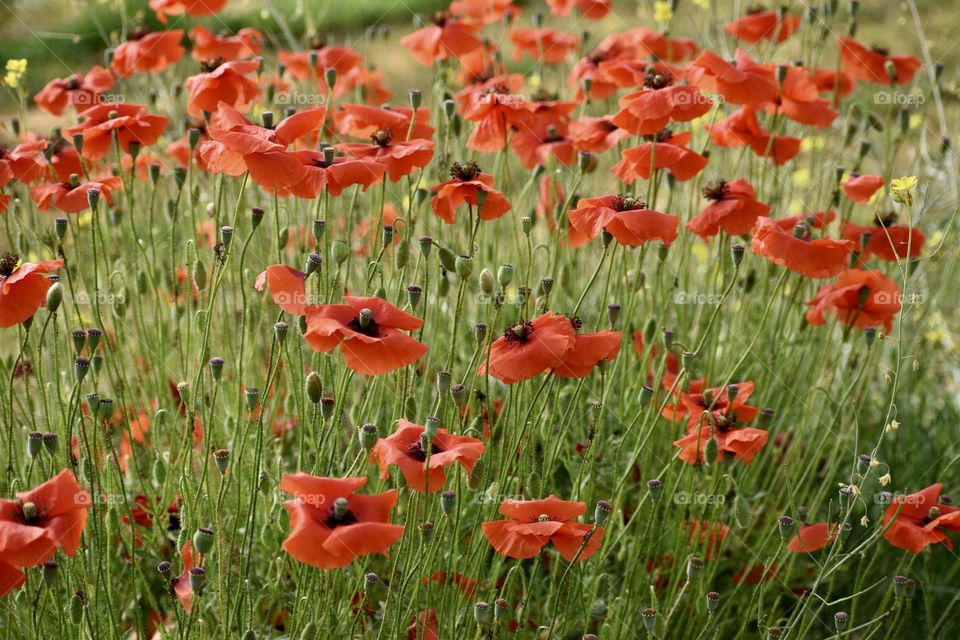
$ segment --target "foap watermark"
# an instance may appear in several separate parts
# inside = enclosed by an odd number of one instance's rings
[[[326,96],[317,93],[283,92],[279,92],[274,95],[273,101],[275,105],[300,107],[307,106],[321,106],[327,103]]]
[[[898,291],[893,292],[885,291],[880,291],[873,294],[873,300],[875,304],[897,304],[901,306],[906,305],[924,304],[925,300],[925,295],[916,293],[909,293],[905,294]]]
[[[673,494],[673,503],[679,505],[721,505],[725,503],[726,497],[722,494],[705,493],[695,492],[687,492],[681,491]]]
[[[126,301],[126,295],[123,293],[115,293],[100,291],[91,293],[83,291],[78,291],[73,297],[75,304],[84,306],[96,303],[103,305],[124,304]]]
[[[887,91],[878,91],[874,93],[873,100],[876,105],[889,105],[905,107],[918,107],[923,105],[926,101],[926,97],[923,93],[917,92]]]
[[[724,299],[723,294],[692,291],[676,291],[673,296],[673,303],[677,305],[704,305],[717,306],[723,303]]]
[[[922,506],[926,501],[926,497],[922,494],[908,494],[900,492],[892,492],[882,491],[875,494],[873,498],[875,504],[882,505],[900,504],[914,506]]]

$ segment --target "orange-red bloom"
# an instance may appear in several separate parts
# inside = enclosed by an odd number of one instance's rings
[[[496,151],[506,147],[511,129],[527,129],[532,118],[532,109],[523,96],[500,92],[509,88],[502,86],[495,86],[483,92],[472,94],[473,100],[463,108],[462,116],[466,121],[477,123],[467,142],[467,148],[485,152]]]
[[[262,291],[267,288],[275,304],[287,313],[300,316],[305,315],[308,301],[304,283],[307,275],[291,267],[277,264],[269,266],[257,276],[253,287],[258,291]]]
[[[236,176],[248,171],[252,179],[265,188],[275,189],[295,184],[306,176],[307,170],[301,162],[285,150],[298,140],[315,134],[321,128],[325,114],[325,108],[321,107],[301,111],[283,119],[274,129],[254,125],[233,107],[221,102],[208,127],[208,133],[211,139],[202,143],[200,147],[201,156],[211,171]]]
[[[568,136],[575,150],[586,151],[596,154],[604,152],[614,147],[620,141],[630,137],[630,132],[620,128],[612,122],[609,118],[585,116],[577,120],[570,121],[568,129]]]
[[[229,0],[150,0],[149,7],[156,13],[157,19],[163,24],[167,24],[169,16],[181,16],[185,14],[194,17],[201,17],[211,15],[220,12]]]
[[[676,238],[679,221],[677,216],[647,209],[645,203],[633,198],[620,195],[610,195],[597,198],[584,198],[579,200],[576,208],[571,210],[568,215],[571,228],[570,245],[575,247],[584,245],[591,239],[595,238],[605,229],[621,244],[628,246],[638,246],[649,241],[658,240],[668,247]]]
[[[434,153],[434,142],[430,140],[418,139],[406,140],[394,142],[390,129],[376,131],[371,137],[373,144],[357,143],[343,143],[335,145],[336,149],[354,158],[369,158],[385,166],[390,179],[394,182],[429,163]]]
[[[397,490],[368,495],[354,493],[368,482],[366,478],[329,478],[312,476],[304,473],[284,474],[279,488],[295,498],[284,503],[290,517],[291,532],[281,547],[297,561],[326,569],[345,567],[358,557],[376,553],[386,555],[388,548],[402,537],[404,526],[390,524],[390,513],[397,501]]]
[[[34,97],[34,101],[40,109],[57,116],[62,115],[68,106],[73,106],[79,111],[84,110],[95,104],[103,93],[113,88],[114,84],[114,78],[111,72],[96,64],[87,74],[83,75],[76,73],[67,78],[52,80]]]
[[[331,88],[327,86],[325,74],[327,69],[334,69],[337,73],[337,78],[333,90],[333,94],[338,97],[347,94],[350,73],[362,63],[362,55],[349,47],[329,46],[321,42],[315,44],[307,51],[290,52],[282,50],[277,53],[278,61],[286,67],[288,73],[297,80],[317,79],[320,91],[325,94],[330,92]]]
[[[901,309],[901,293],[895,282],[878,270],[867,271],[851,269],[841,273],[836,282],[821,286],[814,300],[806,303],[810,308],[806,313],[806,319],[810,324],[819,326],[825,324],[825,313],[829,312],[846,325],[859,328],[877,327],[881,326],[889,333],[892,327],[892,319]]]
[[[62,182],[32,187],[30,191],[31,199],[36,203],[39,210],[44,211],[53,207],[65,213],[79,213],[89,209],[88,193],[92,190],[99,191],[101,199],[112,206],[113,198],[113,191],[123,189],[122,179],[117,175],[104,178],[88,181],[75,185],[68,182]]]
[[[871,256],[875,256],[884,261],[895,262],[901,259],[920,257],[926,237],[923,232],[913,226],[893,224],[895,220],[895,213],[889,216],[876,218],[873,225],[865,226],[857,225],[847,221],[841,228],[841,235],[843,239],[854,241],[861,249],[861,261],[864,261]]]
[[[717,459],[709,462],[720,462],[726,458],[740,460],[746,464],[750,464],[754,458],[765,445],[768,439],[768,433],[761,429],[743,426],[726,426],[722,427],[718,425],[713,430],[713,436],[717,444]],[[680,449],[678,457],[689,464],[703,464],[705,460],[705,447],[711,436],[711,426],[707,424],[672,443]]]
[[[843,70],[853,79],[882,84],[905,84],[911,82],[914,76],[921,66],[920,60],[913,55],[902,55],[890,56],[887,50],[880,48],[869,49],[863,45],[849,37],[841,37],[838,42]],[[888,62],[892,65],[894,72],[892,79],[887,71]]]
[[[254,57],[260,54],[264,37],[258,30],[250,28],[243,28],[238,31],[235,36],[217,36],[201,25],[197,25],[188,32],[189,37],[193,43],[191,57],[198,62],[202,62],[219,58],[228,61]]]
[[[288,187],[280,189],[281,193],[288,193],[304,199],[313,199],[319,196],[325,189],[333,196],[339,195],[346,188],[353,185],[361,185],[364,191],[371,185],[381,182],[387,170],[387,166],[370,158],[354,158],[339,156],[328,160],[324,153],[310,150],[288,152],[290,156],[300,161],[306,169],[306,174],[300,181]]]
[[[812,553],[819,550],[832,543],[836,540],[839,528],[836,523],[815,523],[811,524],[803,524],[796,535],[787,543],[787,548],[794,553]]]
[[[686,224],[686,228],[706,240],[722,231],[730,235],[744,235],[752,229],[758,218],[769,213],[771,207],[757,200],[754,188],[747,180],[741,178],[729,183],[723,180],[704,189],[703,196],[712,202]]]
[[[485,448],[483,441],[470,437],[451,434],[441,427],[427,445],[424,437],[425,427],[400,418],[398,430],[388,437],[379,439],[371,451],[370,460],[378,462],[381,479],[389,478],[389,465],[397,465],[408,485],[416,491],[433,493],[440,490],[446,482],[445,468],[457,463],[461,465],[469,475]]]
[[[429,67],[439,60],[450,58],[456,58],[481,48],[482,43],[477,34],[481,25],[464,22],[444,12],[438,12],[433,18],[432,24],[405,36],[400,40],[401,45],[408,49],[418,62]]]
[[[669,171],[677,181],[685,181],[693,178],[709,164],[707,158],[686,147],[690,141],[690,132],[673,133],[666,129],[646,138],[650,141],[623,151],[621,159],[613,168],[614,174],[625,183],[633,182],[639,178],[650,179],[652,164],[654,169]]]
[[[687,67],[687,79],[704,91],[721,94],[728,103],[744,105],[754,105],[774,100],[778,93],[778,85],[773,71],[755,62],[741,50],[737,48],[733,62],[725,61],[713,52],[705,51]]]
[[[845,195],[855,202],[863,204],[869,202],[877,191],[884,186],[885,182],[884,177],[877,175],[868,175],[852,174],[842,185],[842,189]]]
[[[385,106],[381,107],[361,104],[342,103],[339,110],[333,114],[334,121],[342,134],[358,138],[367,139],[379,130],[389,130],[395,140],[404,140],[411,138],[431,139],[436,131],[430,124],[430,111],[425,107],[417,108],[415,121],[412,107]]]
[[[573,348],[568,351],[562,364],[552,370],[553,375],[563,378],[576,378],[581,379],[587,377],[599,363],[612,361],[619,353],[622,340],[622,332],[606,330],[601,332],[582,334],[577,332]],[[579,329],[579,320],[572,320],[575,331]]]
[[[246,75],[256,72],[260,65],[258,60],[223,62],[206,72],[188,77],[185,84],[188,94],[187,106],[189,115],[199,118],[204,111],[211,113],[215,112],[221,102],[245,111],[250,103],[257,97],[259,90],[257,83]]]
[[[644,27],[639,27],[628,31],[625,35],[637,49],[638,56],[651,57],[671,63],[676,63],[691,57],[697,53],[698,47],[691,38],[673,38],[663,33]]]
[[[564,17],[570,14],[570,13],[575,6],[585,18],[592,20],[601,20],[608,14],[611,9],[612,0],[547,0],[547,4],[552,14],[559,17]]]
[[[117,104],[99,104],[79,113],[80,123],[64,130],[64,134],[68,139],[77,134],[83,134],[82,157],[88,160],[99,160],[109,153],[114,140],[118,142],[123,151],[129,153],[131,142],[144,148],[155,143],[164,130],[168,121],[168,117],[146,113],[146,105],[133,103],[121,103]]]
[[[0,187],[5,186],[14,179],[24,183],[29,183],[41,177],[43,172],[42,154],[47,146],[47,141],[40,139],[24,141],[11,150],[0,146]]]
[[[387,373],[416,362],[426,354],[428,347],[400,331],[418,330],[424,322],[379,298],[373,297],[348,297],[344,298],[345,304],[310,306],[306,308],[307,324],[306,340],[315,351],[328,352],[339,346],[345,362],[352,370],[363,375],[377,375]]]
[[[705,114],[711,109],[713,102],[701,94],[698,88],[690,85],[674,85],[671,75],[647,71],[642,88],[621,98],[619,102],[621,109],[612,119],[613,124],[636,134],[647,135],[663,130],[671,122],[684,122],[692,120]]]
[[[178,600],[185,611],[189,611],[192,602],[193,592],[190,579],[191,572],[195,570],[203,571],[201,555],[194,547],[192,542],[188,540],[183,546],[180,552],[182,567],[182,572],[171,580],[171,587]]]
[[[810,278],[831,278],[846,269],[849,254],[857,247],[852,241],[823,238],[814,240],[810,239],[808,230],[800,236],[796,230],[784,230],[776,221],[766,217],[759,217],[754,228],[751,246],[753,251],[773,262]]]
[[[455,223],[456,209],[465,203],[473,207],[479,207],[479,218],[483,220],[492,220],[500,217],[512,208],[502,193],[493,188],[493,177],[482,173],[476,163],[454,163],[451,169],[451,179],[435,186],[430,190],[435,194],[431,200],[431,207],[434,213],[448,224]]]
[[[576,333],[570,319],[564,316],[548,312],[530,321],[524,322],[506,330],[502,336],[493,342],[486,357],[477,370],[477,375],[490,375],[507,384],[511,384],[532,378],[548,370],[561,366],[575,343]]]
[[[800,152],[801,142],[799,138],[784,136],[773,136],[759,125],[755,107],[746,106],[710,127],[710,136],[714,144],[721,147],[734,147],[749,146],[758,157],[770,157],[775,165],[782,165],[795,157]]]
[[[801,21],[800,17],[778,11],[762,10],[748,11],[746,16],[725,25],[724,31],[737,39],[753,44],[765,40],[781,43],[799,29]]]
[[[942,542],[952,551],[952,543],[944,531],[960,532],[960,508],[938,502],[943,483],[936,483],[916,493],[894,498],[883,515],[884,537],[892,546],[919,553],[928,545]]]
[[[162,71],[175,64],[182,56],[186,49],[181,44],[184,33],[182,29],[151,33],[139,32],[132,34],[131,38],[114,49],[111,64],[111,70],[118,76],[126,78],[136,73],[154,73]]]
[[[536,500],[504,500],[498,512],[510,519],[482,523],[483,532],[495,551],[510,558],[523,559],[535,557],[548,542],[552,542],[563,558],[569,562],[587,560],[599,549],[604,531],[602,527],[595,527],[574,520],[586,512],[586,505],[582,502],[563,501],[551,495],[544,499]]]
[[[30,262],[20,263],[19,258],[11,254],[5,254],[0,259],[0,328],[7,328],[23,322],[32,316],[45,302],[47,290],[53,282],[43,275],[57,270],[63,266],[63,259],[35,263]]]
[[[777,97],[773,102],[762,104],[761,108],[768,113],[781,114],[796,122],[821,128],[826,128],[836,119],[838,112],[830,106],[830,101],[820,98],[820,90],[809,70],[798,66],[786,67],[786,74]],[[775,71],[775,67],[769,67]]]
[[[579,40],[576,35],[553,29],[539,28],[517,28],[509,30],[509,37],[514,45],[513,60],[520,61],[525,53],[536,60],[549,64],[560,64],[577,48]]]

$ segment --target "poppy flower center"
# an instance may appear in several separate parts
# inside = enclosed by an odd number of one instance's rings
[[[673,133],[668,129],[664,129],[662,130],[650,135],[644,136],[644,140],[645,139],[652,142],[656,142],[660,143],[669,141],[673,137]]]
[[[323,50],[326,46],[326,41],[323,37],[318,37],[311,40],[308,46],[308,50],[313,51],[318,51]]]
[[[75,90],[79,88],[81,83],[79,78],[76,76],[72,76],[67,82],[65,87],[69,90]]]
[[[38,523],[40,516],[39,511],[35,503],[29,501],[22,503],[21,508],[24,523],[30,525]]]
[[[577,316],[568,316],[568,320],[570,321],[571,325],[575,332],[579,332],[582,327],[583,323],[581,319]]]
[[[205,73],[209,73],[215,70],[225,62],[222,57],[218,57],[202,62],[201,63],[201,68]]]
[[[650,68],[645,72],[643,85],[644,87],[656,90],[671,86],[673,83],[672,75],[668,72],[664,71],[663,72]]]
[[[897,213],[892,211],[885,214],[878,214],[875,219],[875,226],[879,226],[886,227],[891,226],[895,224],[897,220]]]
[[[888,57],[890,52],[889,53],[889,49],[882,47],[876,46],[871,47],[871,51],[880,55],[884,57]]]
[[[348,509],[341,514],[336,513],[336,507],[330,507],[327,518],[324,521],[324,525],[331,530],[341,526],[355,524],[359,521],[354,514]]]
[[[373,142],[381,147],[385,147],[389,145],[393,137],[392,131],[388,129],[379,129],[371,135],[371,139]]]
[[[422,439],[420,439],[409,445],[407,449],[407,455],[415,460],[421,462],[425,462],[427,458],[427,453]],[[430,446],[431,455],[434,455],[443,452],[443,449],[434,442]]]
[[[646,203],[632,196],[616,195],[613,201],[613,210],[620,212],[646,209],[647,207]]]
[[[374,319],[371,311],[364,309],[358,315],[358,317],[351,321],[347,326],[352,330],[370,337],[379,337],[379,329],[378,325]]]
[[[522,344],[527,342],[534,331],[534,327],[531,321],[527,321],[505,330],[504,337],[509,344]]]
[[[134,30],[128,35],[127,42],[139,40],[146,36],[151,32],[145,27],[141,27]]]
[[[432,20],[435,25],[442,27],[446,25],[450,17],[448,13],[444,12],[436,12],[433,16]]]
[[[475,162],[470,162],[464,163],[454,162],[451,166],[450,175],[457,180],[464,182],[473,180],[481,174],[480,166]]]
[[[703,189],[703,195],[706,199],[716,201],[722,201],[729,195],[729,186],[727,182],[721,179],[717,182],[708,186]]]
[[[7,277],[13,274],[19,263],[19,258],[17,255],[10,253],[5,253],[0,260],[0,277]]]

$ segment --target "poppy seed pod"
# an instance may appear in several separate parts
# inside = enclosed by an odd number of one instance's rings
[[[898,575],[893,578],[894,593],[897,598],[909,598],[911,594],[913,584],[912,580],[902,575]]]
[[[476,323],[474,327],[475,330],[474,333],[477,344],[482,345],[485,343],[487,335],[488,327],[485,323]]]
[[[535,221],[533,217],[528,216],[524,216],[521,220],[521,228],[525,235],[529,235],[533,229]]]
[[[501,621],[506,619],[509,611],[509,605],[508,601],[502,598],[497,598],[494,603],[494,620]]]
[[[251,387],[244,390],[244,396],[247,407],[249,411],[253,411],[259,402],[260,394],[260,388]]]
[[[86,376],[90,368],[90,361],[86,358],[80,357],[75,360],[75,375],[78,382],[83,380]]]
[[[441,508],[446,515],[449,516],[453,514],[456,502],[456,494],[452,491],[443,491],[440,496],[440,500]]]
[[[610,502],[605,500],[601,500],[596,503],[594,515],[594,520],[598,526],[602,526],[606,523],[612,510],[612,506]]]
[[[744,245],[737,243],[731,246],[731,254],[733,263],[735,267],[738,267],[742,262],[745,250]]]
[[[785,515],[778,518],[777,522],[778,526],[778,530],[781,538],[785,540],[791,537],[794,526],[794,521],[792,517]]]
[[[450,389],[451,397],[456,405],[461,408],[467,404],[468,398],[467,388],[462,384],[455,384]]]
[[[416,310],[420,301],[422,293],[422,287],[415,285],[411,285],[407,287],[407,292],[408,302],[412,310]]]
[[[366,450],[371,450],[376,444],[379,438],[378,428],[373,424],[367,423],[358,427],[358,439],[362,447]]]
[[[42,578],[46,587],[54,587],[58,573],[59,564],[54,561],[47,561],[42,564]]]
[[[432,540],[435,526],[432,522],[424,522],[417,526],[421,533],[422,538],[424,543],[428,543]]]
[[[198,528],[193,537],[193,545],[200,554],[207,555],[212,550],[214,543],[214,534],[213,530],[206,528]]]
[[[190,399],[190,387],[189,383],[184,381],[177,383],[176,388],[177,393],[180,400],[183,406],[189,405]]]
[[[168,561],[163,561],[157,564],[157,570],[161,575],[168,576],[172,573],[172,563]]]
[[[720,593],[713,591],[706,593],[706,605],[707,609],[710,613],[714,612],[719,604],[720,598]]]
[[[461,255],[456,258],[455,267],[456,273],[461,280],[467,280],[472,273],[473,269],[473,262],[470,256]]]
[[[688,581],[693,581],[699,576],[704,564],[702,559],[696,556],[691,556],[688,560],[686,575]]]
[[[55,220],[54,227],[55,233],[59,241],[62,241],[65,236],[66,232],[68,228],[68,222],[66,218],[58,218]]]
[[[439,371],[436,375],[436,384],[438,393],[443,394],[449,391],[452,380],[452,373],[445,371]]]
[[[369,572],[364,575],[364,587],[363,585],[364,592],[368,594],[380,585],[380,580],[377,574],[372,572]]]
[[[28,455],[32,458],[36,458],[41,452],[43,448],[43,434],[39,432],[30,432],[27,436],[27,449]]]
[[[660,480],[656,479],[652,479],[647,482],[649,495],[654,502],[658,500],[661,494],[662,490],[662,484]]]
[[[289,329],[289,325],[285,322],[279,321],[274,324],[274,332],[275,338],[278,344],[283,344],[286,338]]]
[[[323,397],[320,402],[320,407],[321,415],[325,420],[329,420],[334,416],[335,400],[330,397]]]
[[[212,376],[215,381],[219,381],[222,377],[223,369],[225,362],[223,358],[219,357],[213,357],[209,362],[210,367]]]
[[[846,627],[849,619],[849,617],[847,613],[843,611],[835,612],[834,619],[835,623],[835,627],[838,633],[843,631]]]
[[[221,243],[226,247],[230,247],[234,235],[234,231],[233,227],[227,226],[222,226],[219,231],[220,239]]]
[[[95,328],[87,329],[87,347],[89,352],[95,351],[99,345],[102,334],[102,330]]]
[[[382,227],[381,236],[382,244],[385,246],[389,246],[393,242],[394,234],[394,227],[391,225],[385,225]]]
[[[264,209],[257,207],[255,207],[250,210],[251,216],[252,229],[256,229],[260,224],[264,216]]]
[[[319,242],[323,237],[325,233],[325,220],[313,220],[312,230],[315,240]]]
[[[657,617],[657,611],[652,608],[646,608],[641,611],[641,618],[645,627],[649,633],[653,633],[656,627]]]
[[[99,401],[98,411],[97,413],[100,418],[105,421],[111,418],[114,412],[114,401],[110,398],[101,398]]]
[[[228,467],[230,455],[229,451],[226,449],[218,449],[213,454],[215,465],[221,474],[225,474]]]
[[[474,606],[474,616],[478,625],[486,625],[489,621],[489,605],[485,602],[477,602]]]
[[[452,119],[456,113],[456,102],[451,99],[447,99],[443,101],[443,111],[448,121]]]
[[[410,104],[413,109],[417,109],[421,106],[422,102],[422,94],[421,90],[417,89],[413,89],[409,91],[409,100]]]
[[[539,290],[540,294],[544,295],[548,295],[551,293],[554,283],[553,278],[549,277],[543,277],[540,281],[539,286]]]
[[[205,581],[205,570],[200,567],[194,567],[189,570],[189,580],[191,589],[194,594],[199,594],[202,592]]]
[[[55,455],[58,451],[59,448],[58,443],[58,438],[57,434],[52,432],[47,433],[43,434],[43,444],[45,448],[51,455]]]
[[[349,258],[350,252],[349,246],[344,240],[336,240],[332,245],[331,250],[331,254],[335,262],[339,266],[341,265]]]

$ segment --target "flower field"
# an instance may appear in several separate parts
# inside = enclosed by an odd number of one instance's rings
[[[53,47],[38,56],[5,59],[0,154],[0,638],[542,639],[949,638],[960,634],[959,490],[960,392],[955,75],[931,47],[928,15],[909,0],[898,7],[897,37],[871,40],[882,28],[858,2],[823,0],[762,9],[722,0],[460,0],[385,7],[355,31],[333,28],[324,2],[236,15],[225,0],[118,2],[114,30],[102,8],[91,8],[98,58],[86,59],[87,35],[66,62]]]

